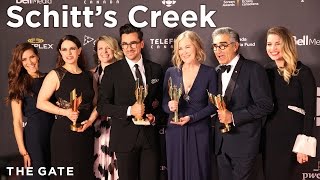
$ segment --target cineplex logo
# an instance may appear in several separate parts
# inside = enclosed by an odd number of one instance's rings
[[[39,49],[53,49],[53,44],[49,44],[45,43],[44,44],[45,40],[41,38],[29,38],[27,41],[33,45],[35,47]]]
[[[300,46],[316,45],[320,45],[320,39],[312,38],[308,36],[310,35],[304,35],[301,37],[302,36],[296,37],[298,36],[293,36],[297,45]]]

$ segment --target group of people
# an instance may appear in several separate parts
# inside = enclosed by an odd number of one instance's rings
[[[80,42],[74,35],[65,35],[58,44],[57,67],[47,74],[39,72],[39,55],[36,48],[28,43],[18,44],[13,51],[12,61],[9,68],[9,91],[8,102],[11,102],[15,135],[20,154],[24,157],[24,167],[74,167],[74,177],[51,176],[52,179],[65,179],[148,180],[159,180],[160,152],[157,125],[166,118],[167,122],[165,138],[168,180],[212,180],[212,156],[214,151],[218,167],[219,180],[248,180],[252,173],[257,156],[262,151],[265,180],[278,180],[291,179],[296,165],[308,162],[312,155],[305,152],[292,152],[296,137],[301,134],[311,137],[316,108],[316,89],[315,80],[310,69],[298,60],[295,42],[290,31],[283,27],[273,27],[268,30],[266,40],[266,51],[274,65],[266,69],[257,63],[247,59],[239,54],[240,44],[239,34],[231,28],[225,27],[215,29],[212,34],[212,49],[220,65],[215,68],[205,65],[206,55],[202,41],[195,31],[184,31],[175,39],[172,57],[172,67],[168,68],[165,73],[160,65],[142,56],[144,45],[142,30],[128,23],[120,27],[120,44],[114,37],[102,36],[96,40],[94,48],[99,65],[92,70],[87,70]],[[70,106],[70,92],[74,89],[83,98],[76,112]],[[137,103],[135,94],[137,83],[148,91],[143,103]],[[215,95],[221,95],[226,106],[222,108],[218,108],[210,102],[208,93]],[[136,125],[133,117],[143,117],[149,125]],[[179,99],[172,98],[167,90],[173,86],[178,92]],[[81,123],[76,132],[69,130],[72,123]],[[220,128],[222,124],[230,126],[230,132],[222,132]],[[174,112],[178,112],[179,121],[173,121]],[[34,176],[30,179],[48,179],[49,177]],[[27,117],[27,124],[23,128],[23,116]]]

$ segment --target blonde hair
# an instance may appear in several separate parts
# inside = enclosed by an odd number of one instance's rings
[[[179,55],[179,45],[180,41],[186,38],[191,40],[193,45],[195,46],[196,52],[196,57],[195,55],[196,60],[200,63],[202,63],[205,61],[206,57],[206,55],[203,47],[204,47],[200,37],[199,36],[196,32],[191,31],[187,30],[180,34],[174,41],[174,47],[172,59],[172,62],[174,66],[180,69],[183,64],[183,62]]]
[[[99,61],[98,57],[96,51],[97,53],[97,45],[99,41],[105,41],[113,52],[114,57],[115,61],[117,61],[121,59],[123,59],[123,53],[119,46],[118,41],[114,38],[110,36],[103,35],[103,36],[98,37],[95,42],[94,49],[95,53],[94,56],[96,61]]]
[[[284,80],[289,84],[291,77],[297,75],[299,71],[299,69],[297,69],[297,64],[298,58],[297,49],[293,35],[287,28],[279,26],[275,27],[273,27],[269,29],[267,33],[267,37],[271,34],[277,35],[282,39],[281,48],[281,53],[283,54],[283,58],[285,62],[284,67],[279,69],[279,73],[283,76]]]

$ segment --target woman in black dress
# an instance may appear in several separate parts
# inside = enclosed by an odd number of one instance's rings
[[[270,58],[275,61],[276,67],[267,70],[273,94],[274,106],[274,110],[267,121],[266,126],[264,160],[264,169],[266,180],[290,180],[298,163],[303,164],[309,160],[309,156],[301,152],[292,152],[297,135],[302,134],[311,137],[316,109],[316,89],[315,80],[311,71],[308,67],[297,60],[297,50],[293,36],[285,27],[274,27],[268,30],[266,50]]]
[[[45,74],[39,72],[39,58],[37,49],[29,43],[21,43],[16,46],[13,51],[11,63],[9,67],[8,77],[9,83],[9,93],[8,100],[11,104],[13,119],[14,132],[20,153],[23,157],[24,163],[24,167],[33,167],[33,176],[27,176],[22,179],[31,179],[35,180],[40,179],[48,179],[48,176],[41,176],[37,174],[39,167],[50,168],[50,132],[54,119],[53,115],[42,111],[36,108],[36,104],[37,96],[45,76]],[[26,119],[26,123],[25,128],[23,125],[23,115]]]
[[[38,108],[50,113],[57,114],[57,118],[54,123],[51,135],[51,147],[52,167],[69,167],[73,168],[73,175],[69,176],[66,176],[66,170],[63,174],[59,174],[56,176],[51,176],[52,179],[73,179],[77,180],[82,179],[89,180],[94,178],[93,173],[94,130],[92,124],[98,116],[97,112],[94,107],[96,103],[96,85],[93,80],[92,73],[85,70],[85,62],[83,58],[80,40],[73,35],[66,35],[59,41],[57,49],[59,53],[57,61],[57,68],[51,71],[45,79],[39,93],[37,105]],[[82,101],[77,111],[73,111],[70,105],[70,92],[74,90],[75,89],[78,96],[82,95]],[[83,124],[75,131],[70,130],[70,125],[74,122]],[[58,106],[49,101],[50,97],[54,94],[58,101]]]

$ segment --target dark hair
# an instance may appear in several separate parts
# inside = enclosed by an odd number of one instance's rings
[[[23,67],[22,62],[22,56],[25,51],[30,50],[32,50],[39,58],[39,54],[38,51],[32,44],[25,42],[26,43],[21,43],[16,45],[16,46],[12,51],[12,57],[11,62],[9,66],[8,73],[8,96],[6,99],[7,104],[10,100],[22,100],[25,95],[31,93],[31,92],[30,88],[33,81],[33,78],[28,74],[27,70]]]
[[[60,67],[64,65],[65,63],[65,62],[62,57],[59,51],[61,48],[62,43],[67,40],[71,41],[76,44],[77,47],[80,48],[82,47],[80,40],[76,37],[72,35],[65,35],[65,36],[61,38],[59,42],[57,47],[58,55],[56,63],[56,67]],[[82,71],[86,70],[86,62],[83,55],[83,51],[81,51],[80,55],[79,55],[77,63],[80,69],[84,70]]]
[[[138,35],[138,37],[140,41],[143,40],[143,31],[142,33],[141,28],[138,28],[134,26],[133,25],[128,23],[129,24],[126,24],[120,27],[120,31],[119,29],[120,35],[120,39],[123,33],[124,34],[128,34],[136,32]]]

